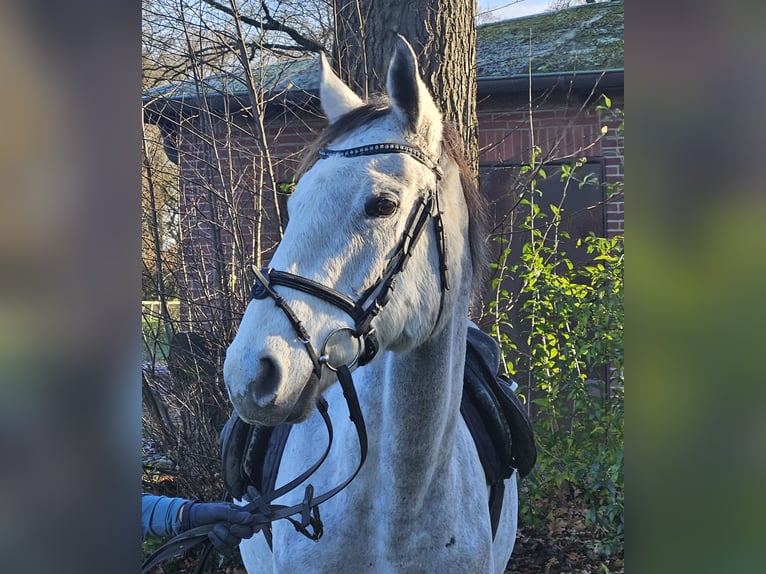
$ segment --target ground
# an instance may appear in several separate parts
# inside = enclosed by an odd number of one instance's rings
[[[600,557],[595,550],[599,545],[599,541],[593,535],[590,526],[584,522],[584,511],[562,507],[556,511],[556,518],[550,525],[533,530],[520,526],[512,557],[505,574],[624,574],[624,549],[621,545],[614,555],[608,558]]]
[[[555,522],[547,527],[533,531],[528,529],[520,528],[511,560],[505,574],[624,574],[624,549],[620,549],[615,556],[607,559],[598,556],[593,549],[598,544],[584,523],[581,513],[563,509]],[[193,573],[196,565],[193,560],[189,560],[184,567],[163,570],[158,567],[157,572]],[[221,572],[227,574],[246,574],[245,570],[239,566],[224,566],[218,570],[206,569],[206,572]]]
[[[621,544],[610,557],[606,558],[597,551],[601,542],[593,532],[593,526],[585,523],[585,509],[563,505],[554,511],[554,519],[540,528],[519,527],[513,554],[505,574],[624,574],[624,549]],[[192,552],[184,558],[172,561],[154,569],[152,574],[193,574],[196,570],[198,557]],[[220,555],[215,555],[220,561],[211,558],[205,573],[216,572],[220,574],[246,574],[238,557],[234,555],[221,559]],[[144,548],[144,558],[164,541],[145,541]]]

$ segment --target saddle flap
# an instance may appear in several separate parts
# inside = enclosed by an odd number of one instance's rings
[[[537,453],[533,428],[525,407],[512,388],[510,379],[502,375],[498,375],[490,383],[501,404],[510,427],[513,439],[512,450],[512,463],[522,478],[530,473],[536,462]]]
[[[487,368],[487,364],[468,349],[466,357],[461,413],[472,435],[489,483],[510,477],[513,471],[513,462],[512,449],[513,437],[503,409],[495,394],[490,391],[487,380],[494,378],[494,373]]]
[[[223,427],[220,440],[223,482],[226,488],[233,498],[242,499],[246,492],[248,486],[255,486],[260,489],[262,484],[262,463],[269,445],[269,440],[274,428],[257,425],[251,425],[242,420],[235,412]]]
[[[537,452],[535,446],[533,429],[523,404],[512,388],[508,378],[498,374],[500,363],[500,348],[494,339],[477,328],[468,328],[466,347],[466,361],[464,383],[464,397],[473,401],[481,412],[484,425],[490,435],[502,465],[517,469],[521,477],[527,476],[535,465]]]

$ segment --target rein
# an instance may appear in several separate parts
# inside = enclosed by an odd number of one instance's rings
[[[368,440],[362,412],[349,370],[347,366],[340,366],[337,371],[340,384],[349,409],[349,416],[356,429],[360,448],[360,459],[356,469],[352,475],[336,487],[318,496],[314,496],[314,487],[310,483],[305,487],[303,502],[291,506],[270,504],[272,501],[293,490],[315,473],[325,460],[331,448],[333,440],[333,428],[328,413],[328,402],[320,397],[317,402],[317,408],[328,430],[328,444],[320,458],[308,469],[291,481],[267,495],[256,497],[241,509],[248,511],[256,517],[254,534],[267,527],[274,521],[284,518],[291,522],[298,532],[315,541],[319,540],[323,533],[323,526],[319,512],[319,505],[333,497],[350,484],[360,471],[367,457],[368,449]],[[156,566],[163,562],[182,555],[197,545],[203,545],[202,556],[196,571],[201,573],[212,549],[208,534],[213,528],[215,524],[208,524],[188,530],[174,537],[155,552],[142,564],[142,573],[147,574]],[[300,514],[300,521],[291,517]]]
[[[321,397],[317,400],[317,408],[328,429],[328,445],[319,460],[299,476],[267,495],[259,495],[242,508],[255,516],[256,532],[268,527],[274,520],[285,519],[291,522],[298,532],[315,541],[321,538],[323,529],[318,506],[336,495],[350,484],[360,471],[367,457],[368,441],[365,423],[351,374],[350,368],[368,363],[377,354],[379,347],[372,321],[390,300],[399,274],[403,271],[429,220],[433,218],[439,253],[439,270],[441,283],[439,317],[442,313],[445,293],[448,289],[445,238],[437,189],[431,189],[420,199],[409,218],[406,228],[381,278],[356,301],[333,289],[305,277],[269,268],[263,272],[253,266],[256,281],[251,292],[252,299],[271,298],[276,306],[282,310],[311,359],[313,367],[311,378],[320,379],[323,365],[336,373],[356,431],[360,447],[360,461],[352,475],[336,487],[318,496],[314,495],[313,484],[306,485],[302,503],[290,506],[270,504],[274,500],[295,489],[316,472],[328,455],[333,441],[333,431],[326,400]],[[354,322],[353,328],[343,327],[330,332],[318,353],[300,319],[280,294],[275,290],[275,286],[293,288],[327,302],[346,313]],[[200,544],[206,545],[197,572],[201,572],[212,548],[208,535],[214,525],[205,525],[187,531],[173,538],[147,559],[141,567],[144,574],[160,563],[177,556]],[[438,182],[443,176],[443,172],[436,162],[420,150],[411,146],[395,143],[381,143],[339,150],[324,149],[319,152],[320,159],[335,157],[349,158],[379,154],[396,153],[408,155],[433,171]],[[326,349],[334,335],[347,330],[357,342],[356,356],[345,365],[333,365]]]

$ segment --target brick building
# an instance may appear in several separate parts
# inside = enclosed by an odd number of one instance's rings
[[[253,71],[254,80],[269,88],[267,100],[255,103],[261,113],[253,115],[246,83],[238,75],[216,74],[199,83],[178,84],[144,94],[144,120],[159,126],[169,158],[180,166],[179,205],[186,295],[182,299],[182,316],[199,327],[201,321],[217,322],[217,314],[237,316],[246,301],[251,276],[245,272],[251,264],[265,265],[285,222],[284,201],[289,192],[301,151],[325,126],[317,101],[317,61],[308,58]],[[621,193],[609,197],[610,187],[623,181],[624,142],[616,120],[600,107],[607,95],[613,108],[624,109],[623,2],[593,4],[480,26],[477,33],[478,120],[481,188],[491,202],[498,235],[510,232],[519,191],[519,168],[530,161],[533,147],[539,147],[548,178],[537,181],[547,201],[559,201],[565,193],[556,169],[584,157],[587,161],[580,171],[595,179],[566,196],[567,228],[575,239],[591,231],[604,236],[624,233],[624,203]]]

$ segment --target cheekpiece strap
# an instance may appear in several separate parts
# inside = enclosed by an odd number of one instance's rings
[[[339,150],[326,148],[319,151],[319,158],[324,159],[332,157],[345,157],[347,158],[388,153],[399,153],[409,155],[433,171],[439,180],[443,177],[443,171],[433,159],[417,148],[405,144],[395,143],[380,143]]]

